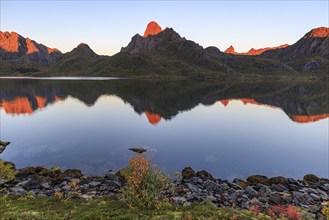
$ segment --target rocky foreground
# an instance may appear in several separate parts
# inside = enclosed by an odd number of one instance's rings
[[[172,203],[183,206],[186,206],[203,201],[206,199],[219,206],[225,206],[238,207],[249,209],[254,206],[267,207],[270,205],[293,205],[309,211],[309,217],[314,218],[321,218],[320,209],[324,202],[329,200],[329,180],[318,177],[312,174],[304,176],[303,180],[297,180],[290,178],[280,177],[274,177],[270,178],[258,175],[248,177],[246,181],[241,179],[234,179],[233,181],[223,180],[214,178],[211,174],[204,170],[195,172],[192,168],[188,167],[183,169],[180,179],[173,182],[172,185],[174,190],[168,190],[165,195],[169,198]],[[113,196],[118,196],[120,188],[125,184],[124,178],[120,171],[116,173],[110,170],[104,176],[88,177],[83,175],[80,170],[74,169],[69,169],[63,172],[58,169],[49,169],[42,167],[29,167],[18,170],[14,180],[8,182],[0,181],[0,194],[7,194],[21,196],[31,194],[37,197],[59,196],[64,197],[78,197],[84,199],[91,199],[96,197]]]

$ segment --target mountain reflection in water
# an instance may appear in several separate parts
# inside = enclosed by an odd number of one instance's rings
[[[74,168],[80,169],[87,175],[103,174],[109,169],[117,170],[126,166],[132,153],[127,149],[137,146],[148,148],[147,152],[157,164],[170,172],[182,170],[185,166],[190,166],[197,170],[205,169],[220,178],[246,177],[255,174],[272,176],[280,175],[299,178],[309,172],[328,179],[328,123],[329,105],[328,82],[308,81],[299,82],[295,81],[232,81],[200,80],[196,81],[162,80],[87,80],[43,80],[21,79],[0,79],[1,140],[12,141],[11,145],[1,154],[2,159],[14,162],[18,168],[29,166],[58,166],[63,169]]]
[[[180,112],[187,111],[193,108],[199,104],[207,105],[211,105],[219,101],[226,107],[232,99],[241,101],[245,104],[252,104],[282,109],[293,121],[300,123],[314,122],[329,117],[329,106],[328,101],[329,95],[327,92],[328,82],[316,82],[312,81],[296,82],[269,82],[265,81],[255,82],[230,82],[202,81],[175,81],[121,80],[97,81],[88,81],[24,80],[0,79],[1,87],[0,107],[8,114],[16,115],[23,114],[31,114],[38,109],[42,109],[52,103],[64,100],[70,96],[76,98],[88,106],[93,106],[98,98],[103,95],[115,95],[132,105],[137,114],[145,113],[149,122],[154,125],[158,124],[163,117],[167,121]]]

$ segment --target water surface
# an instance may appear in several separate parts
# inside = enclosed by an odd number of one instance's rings
[[[0,157],[5,160],[12,161],[19,167],[43,165],[47,167],[58,166],[63,169],[78,168],[88,175],[102,174],[109,169],[117,170],[127,165],[127,161],[133,154],[126,149],[133,146],[143,146],[148,148],[148,153],[155,162],[170,172],[182,170],[185,166],[192,166],[195,170],[206,169],[219,178],[245,177],[255,174],[261,174],[269,176],[279,175],[300,178],[307,173],[313,173],[328,178],[328,156],[328,82],[268,82],[264,81],[252,82],[194,81],[98,80],[70,80],[0,79],[1,102],[1,140],[12,142]]]

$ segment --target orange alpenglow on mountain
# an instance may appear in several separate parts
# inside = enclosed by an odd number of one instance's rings
[[[6,32],[1,32],[0,35],[0,48],[8,52],[18,52],[20,44],[19,41],[19,35],[15,32],[10,32],[12,33]]]
[[[230,54],[243,55],[247,55],[252,56],[259,55],[266,51],[271,50],[275,50],[284,48],[290,45],[287,44],[285,44],[275,47],[269,47],[257,49],[252,48],[247,52],[236,52],[233,46],[232,45],[223,52]]]
[[[148,112],[145,112],[146,116],[148,120],[151,124],[155,125],[159,123],[161,119],[161,116],[157,114]]]
[[[303,38],[324,38],[329,37],[329,28],[325,27],[320,27],[318,28],[312,29],[311,31],[306,34]]]
[[[39,50],[36,46],[31,40],[32,39],[26,38],[27,54],[31,54],[39,51]]]
[[[291,117],[293,121],[300,123],[306,123],[320,121],[318,120],[324,119],[329,117],[329,114],[322,114],[318,115],[314,115],[312,116],[304,115],[292,115]]]
[[[155,22],[153,21],[148,24],[143,36],[145,38],[149,36],[150,35],[156,35],[162,31],[162,28]]]
[[[33,112],[32,106],[27,97],[19,97],[15,99],[10,101],[2,101],[4,102],[0,103],[0,107],[3,107],[6,113],[13,114],[18,114],[16,115],[23,114],[32,114]]]

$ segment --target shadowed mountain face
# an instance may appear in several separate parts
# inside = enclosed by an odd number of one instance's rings
[[[260,105],[273,108],[273,107],[282,109],[292,120],[301,123],[312,122],[329,117],[329,96],[327,92],[328,82],[312,82],[308,81],[302,82],[271,82],[267,81],[251,82],[195,81],[157,81],[123,80],[97,81],[77,81],[43,80],[14,80],[0,79],[1,87],[0,107],[8,114],[31,114],[38,109],[44,108],[48,105],[67,98],[69,96],[76,98],[88,106],[93,106],[99,97],[103,95],[116,95],[133,107],[136,113],[140,114],[145,113],[150,123],[155,125],[160,122],[162,118],[166,120],[170,119],[181,112],[187,111],[195,107],[200,104],[209,105],[219,102],[226,106],[233,100],[238,100],[246,104]]]

